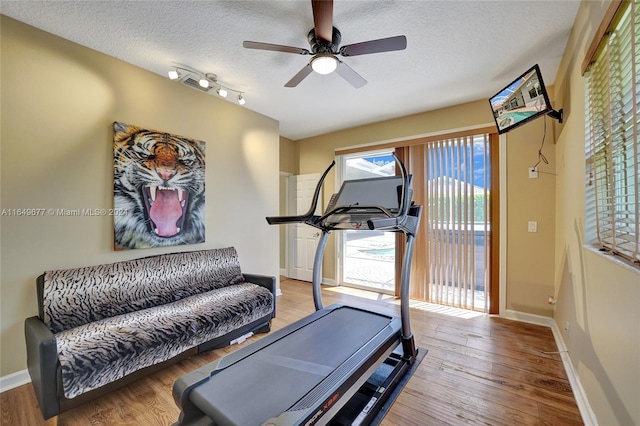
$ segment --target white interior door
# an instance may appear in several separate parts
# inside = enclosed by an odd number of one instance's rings
[[[289,269],[288,273],[290,278],[311,282],[313,275],[313,268],[314,258],[319,238],[321,234],[319,230],[308,225],[302,224],[290,224],[289,227]],[[317,174],[298,175],[289,177],[289,199],[290,215],[297,215],[306,213],[310,207],[314,192],[321,175]],[[322,209],[322,198],[320,197],[316,214]]]

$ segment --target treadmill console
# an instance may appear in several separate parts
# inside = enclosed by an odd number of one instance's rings
[[[335,229],[367,229],[367,221],[373,218],[390,217],[398,213],[402,195],[403,181],[401,175],[375,178],[351,180],[344,181],[338,193],[333,195],[322,220],[325,225]]]

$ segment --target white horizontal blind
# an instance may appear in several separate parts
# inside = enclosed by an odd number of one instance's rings
[[[638,126],[640,103],[639,86],[640,37],[637,33],[640,20],[637,1],[626,2],[620,9],[611,29],[603,40],[602,45],[586,73],[586,112],[587,160],[589,168],[587,199],[587,230],[591,227],[590,221],[595,221],[595,235],[599,246],[640,264],[640,213],[638,192],[640,187],[639,165],[640,161]]]

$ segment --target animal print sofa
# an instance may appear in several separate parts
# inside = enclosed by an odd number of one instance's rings
[[[250,332],[266,332],[270,330],[270,321],[275,315],[275,277],[241,273],[239,260],[235,248],[226,248],[160,255],[103,265],[46,272],[37,279],[39,316],[27,318],[25,322],[28,370],[44,419],[49,418],[157,370],[168,364],[206,350],[224,346]]]

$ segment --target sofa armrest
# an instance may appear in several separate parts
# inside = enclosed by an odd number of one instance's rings
[[[42,413],[45,420],[58,415],[60,411],[60,407],[57,392],[57,366],[58,362],[56,341],[53,334],[38,317],[30,317],[25,320],[25,332],[27,355],[27,366],[35,393]]]
[[[273,309],[272,318],[275,318],[276,314],[276,278],[273,276],[269,276],[256,274],[252,274],[242,273],[243,277],[245,281],[251,283],[259,285],[268,289],[272,293],[273,297]]]

